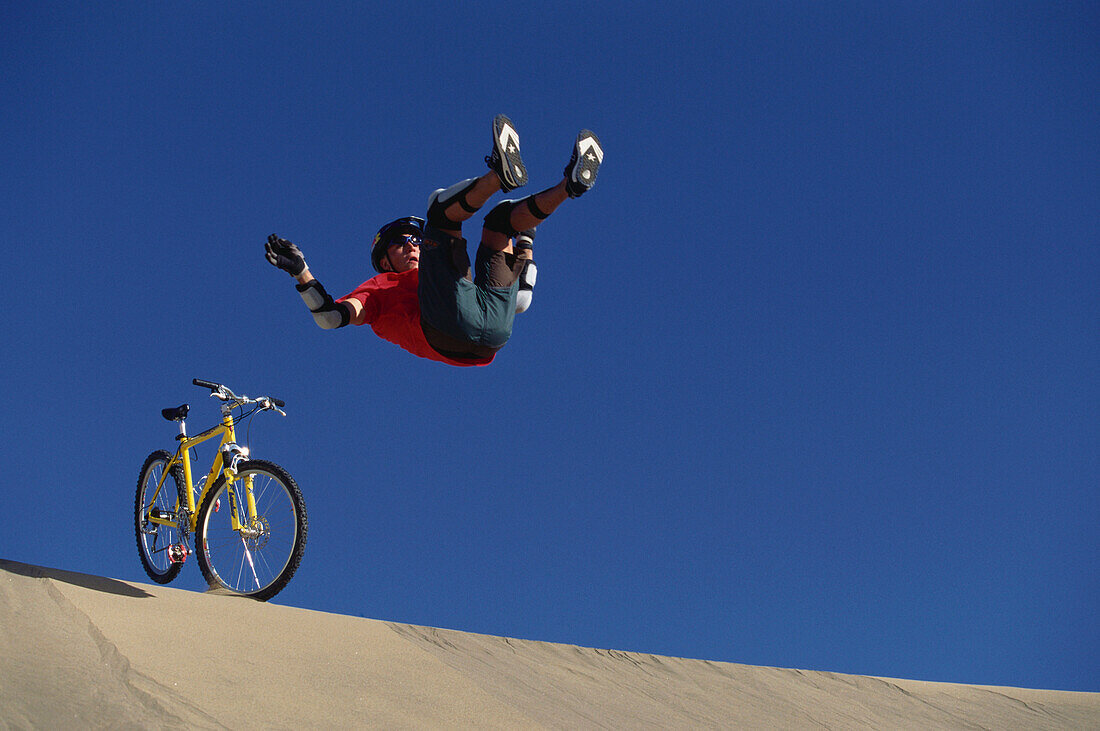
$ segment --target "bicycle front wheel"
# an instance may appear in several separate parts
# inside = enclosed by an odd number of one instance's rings
[[[270,599],[285,587],[299,566],[304,551],[308,524],[303,498],[293,478],[281,466],[262,460],[252,460],[239,463],[236,480],[230,486],[221,475],[204,499],[197,516],[196,543],[199,566],[209,585],[263,601]],[[250,508],[249,490],[255,506],[254,515]]]
[[[172,547],[183,544],[184,538],[178,526],[179,517],[177,512],[184,503],[186,495],[183,491],[183,481],[182,470],[176,464],[166,477],[164,473],[172,457],[167,451],[158,450],[148,456],[139,473],[135,503],[136,533],[138,552],[144,569],[151,579],[160,584],[167,584],[178,575],[182,564],[171,560]],[[151,512],[159,518],[175,521],[173,525],[151,522]]]

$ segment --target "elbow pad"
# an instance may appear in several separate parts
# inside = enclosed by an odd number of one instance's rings
[[[306,284],[297,284],[296,289],[311,312],[318,326],[324,329],[333,329],[345,326],[350,322],[350,314],[347,308],[336,303],[323,287],[316,279]]]

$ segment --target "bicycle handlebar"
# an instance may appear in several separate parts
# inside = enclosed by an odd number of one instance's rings
[[[211,382],[195,378],[192,383],[197,386],[210,389],[212,397],[216,397],[223,401],[233,401],[241,404],[258,403],[264,408],[269,408],[268,403],[272,404],[276,408],[281,408],[285,406],[285,402],[280,399],[272,397],[267,397],[251,398],[243,395],[239,396],[235,394],[226,385]]]

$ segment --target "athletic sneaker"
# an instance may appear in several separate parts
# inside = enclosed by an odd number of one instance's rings
[[[571,158],[564,171],[565,178],[567,182],[566,189],[570,197],[577,197],[588,191],[594,184],[604,154],[597,136],[589,130],[584,129],[577,136]]]
[[[493,123],[493,149],[490,155],[485,158],[488,167],[495,172],[499,179],[504,193],[527,184],[527,172],[520,155],[519,135],[510,119],[502,114],[495,117]]]

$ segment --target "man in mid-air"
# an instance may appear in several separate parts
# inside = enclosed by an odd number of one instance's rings
[[[490,171],[478,177],[467,179],[431,194],[425,219],[404,217],[384,225],[374,237],[370,258],[378,274],[336,301],[311,273],[298,246],[272,233],[265,246],[267,260],[298,280],[296,288],[319,326],[326,329],[369,324],[377,335],[418,356],[457,366],[488,365],[510,336],[515,315],[529,307],[537,273],[532,259],[535,228],[567,199],[579,197],[593,187],[604,154],[596,135],[587,129],[579,132],[561,182],[539,193],[499,203],[486,215],[472,272],[461,224],[473,216],[497,191],[510,191],[527,183],[527,172],[520,155],[519,138],[512,121],[500,114],[493,121],[493,151],[485,159]]]

